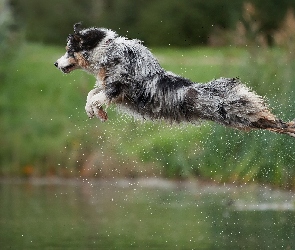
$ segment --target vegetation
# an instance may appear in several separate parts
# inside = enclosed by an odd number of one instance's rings
[[[89,120],[84,111],[85,99],[94,82],[93,77],[81,71],[76,71],[69,75],[63,75],[54,68],[53,63],[64,51],[60,48],[29,43],[22,46],[12,61],[0,63],[0,67],[7,73],[0,87],[0,132],[2,136],[0,143],[0,172],[2,176],[25,175],[95,176],[106,177],[127,176],[131,177],[158,174],[175,178],[183,178],[191,176],[198,176],[220,182],[224,181],[239,182],[259,181],[285,187],[293,187],[295,183],[294,152],[294,138],[261,131],[246,133],[205,122],[202,126],[185,125],[175,126],[167,124],[136,121],[132,118],[117,114],[113,108],[109,108],[109,121],[102,123],[96,119]],[[287,120],[294,119],[294,90],[295,73],[294,54],[284,49],[253,49],[249,51],[239,48],[195,48],[191,49],[163,48],[164,49],[152,49],[164,67],[199,82],[205,82],[221,76],[230,77],[238,76],[262,95],[266,95],[273,110],[280,118]]]
[[[14,53],[13,54],[14,49],[17,45],[19,40],[17,39],[19,35],[16,28],[17,28],[12,12],[7,0],[0,0],[0,50],[1,60],[5,61],[12,57]],[[0,78],[4,78],[4,72],[2,72],[3,68],[0,68]]]
[[[258,33],[263,36],[268,44],[273,44],[273,34],[279,27],[285,16],[288,9],[295,8],[295,0],[280,0],[279,5],[277,0],[234,0],[228,1],[212,0],[208,1],[198,0],[163,0],[159,1],[151,0],[147,1],[141,0],[99,0],[93,1],[71,0],[53,0],[49,1],[31,0],[10,0],[20,24],[24,23],[23,28],[29,41],[55,44],[64,42],[65,38],[71,31],[74,23],[81,21],[87,26],[102,26],[115,29],[121,34],[143,40],[150,46],[166,46],[170,44],[174,46],[191,46],[215,43],[216,38],[224,44],[233,44],[234,36],[228,36],[228,31],[235,30],[238,24],[253,33]],[[249,25],[249,14],[256,25],[256,29]]]

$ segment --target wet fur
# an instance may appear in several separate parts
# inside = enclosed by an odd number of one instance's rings
[[[113,103],[121,110],[126,111],[134,116],[154,120],[166,120],[170,122],[189,122],[193,123],[203,120],[209,120],[224,125],[244,130],[255,129],[264,129],[279,133],[283,133],[295,137],[295,122],[285,123],[278,119],[270,112],[263,99],[240,82],[239,78],[219,78],[204,84],[193,82],[187,79],[164,70],[149,50],[138,40],[128,40],[127,38],[118,36],[114,31],[102,28],[95,28],[81,29],[80,24],[74,24],[74,34],[68,35],[66,53],[54,65],[67,74],[75,69],[81,68],[95,76],[97,80],[94,89],[89,92],[85,108],[89,117],[98,117],[103,121],[107,120],[107,115],[101,106]]]

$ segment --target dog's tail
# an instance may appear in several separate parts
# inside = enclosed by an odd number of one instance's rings
[[[241,129],[260,129],[261,129],[282,134],[285,134],[295,138],[295,119],[289,122],[285,122],[279,119],[273,114],[271,112],[266,106],[262,105],[262,109],[257,112],[251,113],[246,116],[248,120],[248,128],[247,127],[247,126]],[[237,127],[240,128],[242,127]]]
[[[277,129],[278,128],[272,129],[273,128],[268,129],[268,130],[279,133],[286,134],[290,136],[295,138],[295,126],[293,125],[294,126],[289,126],[285,128],[281,128]]]
[[[284,134],[286,134],[295,138],[295,118],[293,121],[289,122],[286,123],[280,120],[277,120],[273,121],[270,125],[269,121],[262,119],[258,122],[260,123],[258,127],[259,128],[268,130],[274,132]]]

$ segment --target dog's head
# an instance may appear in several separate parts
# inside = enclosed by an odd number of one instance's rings
[[[70,34],[67,39],[66,53],[53,64],[64,73],[69,73],[75,69],[81,68],[86,70],[89,65],[89,57],[94,49],[98,46],[105,43],[109,40],[114,38],[116,35],[116,33],[110,30],[102,28],[93,28],[81,29],[81,23],[76,23],[74,26],[74,34]]]

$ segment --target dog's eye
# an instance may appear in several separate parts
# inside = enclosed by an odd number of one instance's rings
[[[70,50],[69,49],[68,54],[70,57],[76,57],[74,55],[74,51]]]

